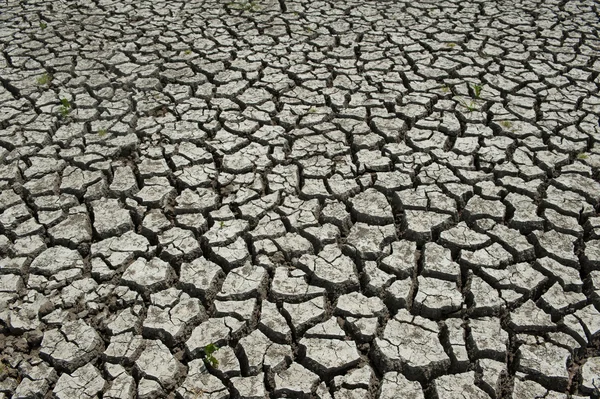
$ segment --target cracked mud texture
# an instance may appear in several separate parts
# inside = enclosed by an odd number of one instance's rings
[[[600,5],[594,1],[325,1],[249,0],[217,1],[82,0],[63,2],[5,0],[0,5],[0,398],[167,398],[171,399],[306,398],[332,399],[461,398],[599,398],[600,374]]]

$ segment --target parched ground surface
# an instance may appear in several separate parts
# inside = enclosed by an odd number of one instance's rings
[[[600,366],[600,149],[599,138],[600,6],[594,1],[233,1],[4,1],[0,5],[0,398],[321,398],[348,399],[559,398],[598,397]]]

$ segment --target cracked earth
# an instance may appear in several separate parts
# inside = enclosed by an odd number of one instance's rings
[[[0,398],[167,398],[171,399],[306,398],[333,399],[598,398],[600,382],[600,38],[600,5],[593,1],[273,1],[87,0],[46,2],[5,0],[0,7]]]

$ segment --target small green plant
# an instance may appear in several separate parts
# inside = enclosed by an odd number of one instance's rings
[[[246,9],[248,11],[254,12],[259,11],[261,10],[261,6],[257,3],[259,2],[254,0],[249,2],[248,1],[248,5]]]
[[[448,43],[447,42],[447,47],[452,48],[454,48],[456,45],[456,43],[452,42]]]
[[[512,122],[507,120],[502,120],[504,121],[500,121],[500,125],[505,128],[508,129],[509,129],[513,126]]]
[[[52,76],[50,74],[46,73],[45,73],[37,79],[37,81],[38,85],[42,85],[41,86],[49,84],[52,80]]]
[[[39,26],[42,30],[46,29],[47,27],[47,23],[46,23],[42,21],[40,21]]]
[[[60,99],[61,105],[59,109],[60,114],[65,118],[68,117],[71,110],[71,104],[68,99],[64,98]]]
[[[460,101],[460,104],[464,106],[469,112],[473,112],[477,110],[476,103],[473,101],[468,102],[468,103],[465,101]]]
[[[185,55],[189,55],[193,53],[192,52],[191,49],[186,49],[184,52]]]
[[[578,159],[583,160],[588,159],[588,154],[584,153],[579,153],[577,156]]]
[[[106,128],[102,128],[98,130],[98,136],[101,137],[105,137],[107,134],[107,130]]]
[[[224,228],[225,224],[224,221],[220,220],[222,221],[219,221],[219,227],[220,229]]]
[[[441,89],[442,92],[444,93],[448,93],[450,92],[450,88],[447,86],[443,86]]]
[[[475,98],[480,98],[481,93],[483,89],[483,84],[476,84],[472,86],[474,92]]]
[[[205,362],[209,364],[214,368],[218,368],[219,363],[218,360],[212,355],[220,348],[213,343],[206,345],[204,349],[205,355]]]
[[[313,106],[309,108],[308,113],[314,114],[315,112],[316,114],[317,108]]]

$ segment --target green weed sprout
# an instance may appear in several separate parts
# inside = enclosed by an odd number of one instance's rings
[[[466,101],[460,101],[460,104],[464,106],[469,112],[473,112],[477,110],[477,109],[476,105],[474,101],[470,101],[468,104]]]
[[[483,84],[477,84],[473,85],[474,94],[476,98],[479,98],[481,93],[483,89]]]
[[[47,23],[46,23],[42,21],[40,21],[39,26],[42,30],[46,29],[47,27]]]
[[[61,101],[61,106],[59,109],[60,114],[64,117],[67,118],[71,110],[71,104],[68,99],[64,98],[63,98],[59,101]]]
[[[42,85],[41,86],[49,84],[52,80],[52,76],[50,74],[46,73],[45,73],[37,79],[37,81],[38,85]]]
[[[219,363],[218,361],[213,355],[219,348],[215,344],[211,343],[211,344],[206,345],[204,349],[205,355],[205,361],[209,364],[214,368],[218,368]]]

